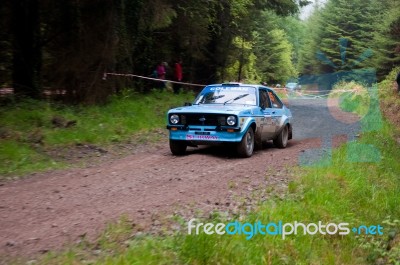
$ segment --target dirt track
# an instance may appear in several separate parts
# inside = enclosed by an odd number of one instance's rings
[[[323,100],[308,103],[304,101],[291,101],[291,108],[296,119],[294,136],[298,139],[289,142],[289,146],[283,150],[268,146],[258,151],[249,159],[236,158],[230,151],[212,148],[189,149],[188,155],[181,157],[171,155],[166,141],[147,148],[136,154],[104,163],[90,168],[58,171],[39,174],[33,177],[0,185],[0,255],[33,256],[50,250],[62,248],[66,244],[77,242],[83,235],[92,240],[104,229],[106,223],[119,219],[124,213],[141,229],[148,230],[160,224],[164,217],[177,211],[197,217],[193,210],[208,212],[214,209],[233,212],[238,208],[238,197],[250,197],[256,190],[261,192],[260,198],[267,198],[263,192],[266,185],[278,190],[284,189],[290,177],[287,173],[287,166],[296,165],[300,154],[311,148],[316,148],[322,145],[318,135],[323,138],[327,135],[337,136],[344,130],[357,131],[357,126],[339,128],[342,124],[331,118]],[[306,139],[309,134],[313,139]]]

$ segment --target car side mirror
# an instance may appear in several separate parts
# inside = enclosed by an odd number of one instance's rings
[[[186,102],[185,101],[184,106],[192,106],[192,103],[190,102]]]

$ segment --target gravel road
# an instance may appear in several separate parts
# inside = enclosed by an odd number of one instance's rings
[[[209,147],[189,150],[185,157],[174,157],[169,150],[167,140],[154,145],[142,148],[134,154],[81,169],[58,170],[34,175],[36,176],[0,184],[0,255],[11,256],[27,256],[32,257],[51,250],[63,249],[66,245],[76,243],[83,236],[90,240],[95,239],[108,222],[117,220],[123,215],[128,216],[138,230],[149,231],[162,224],[172,214],[180,214],[186,218],[199,217],[199,211],[205,213],[215,210],[233,213],[251,206],[251,198],[257,192],[256,200],[267,200],[268,196],[265,187],[272,187],[275,191],[283,193],[291,177],[287,167],[299,164],[299,156],[306,154],[309,149],[329,146],[346,140],[342,135],[354,136],[360,129],[358,123],[347,124],[333,118],[325,99],[291,99],[289,105],[294,115],[294,140],[290,141],[287,149],[278,149],[270,145],[258,151],[249,159],[241,159],[234,156],[230,150]],[[345,113],[338,114],[347,117]]]
[[[289,105],[294,117],[294,139],[299,140],[314,138],[322,138],[328,140],[338,135],[348,135],[350,139],[354,137],[361,129],[359,121],[358,123],[358,118],[349,113],[342,113],[335,105],[329,106],[327,99],[315,98],[317,99],[309,98],[298,99],[293,99],[289,100]]]

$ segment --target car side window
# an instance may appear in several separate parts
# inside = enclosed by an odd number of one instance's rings
[[[282,102],[280,102],[280,101],[276,95],[272,91],[268,91],[268,94],[272,104],[273,109],[274,108],[282,108],[283,106]]]
[[[267,91],[264,90],[260,90],[259,92],[260,98],[259,96],[260,103],[260,107],[269,108],[271,108],[271,104],[269,99]]]

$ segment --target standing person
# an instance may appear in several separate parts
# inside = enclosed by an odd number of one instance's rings
[[[166,70],[164,65],[163,62],[161,62],[157,65],[156,69],[158,78],[161,79],[165,79]]]
[[[166,74],[166,70],[163,62],[160,62],[157,66],[156,68],[158,79],[165,79]],[[159,86],[159,87],[162,91],[165,87],[165,83],[164,81],[160,81]]]
[[[179,60],[175,63],[174,68],[174,81],[179,82],[181,82],[183,77],[182,65],[182,60]],[[173,83],[173,90],[175,94],[178,94],[180,90],[181,86],[181,84]]]
[[[397,75],[396,81],[397,83],[397,90],[399,94],[400,92],[400,71]]]

